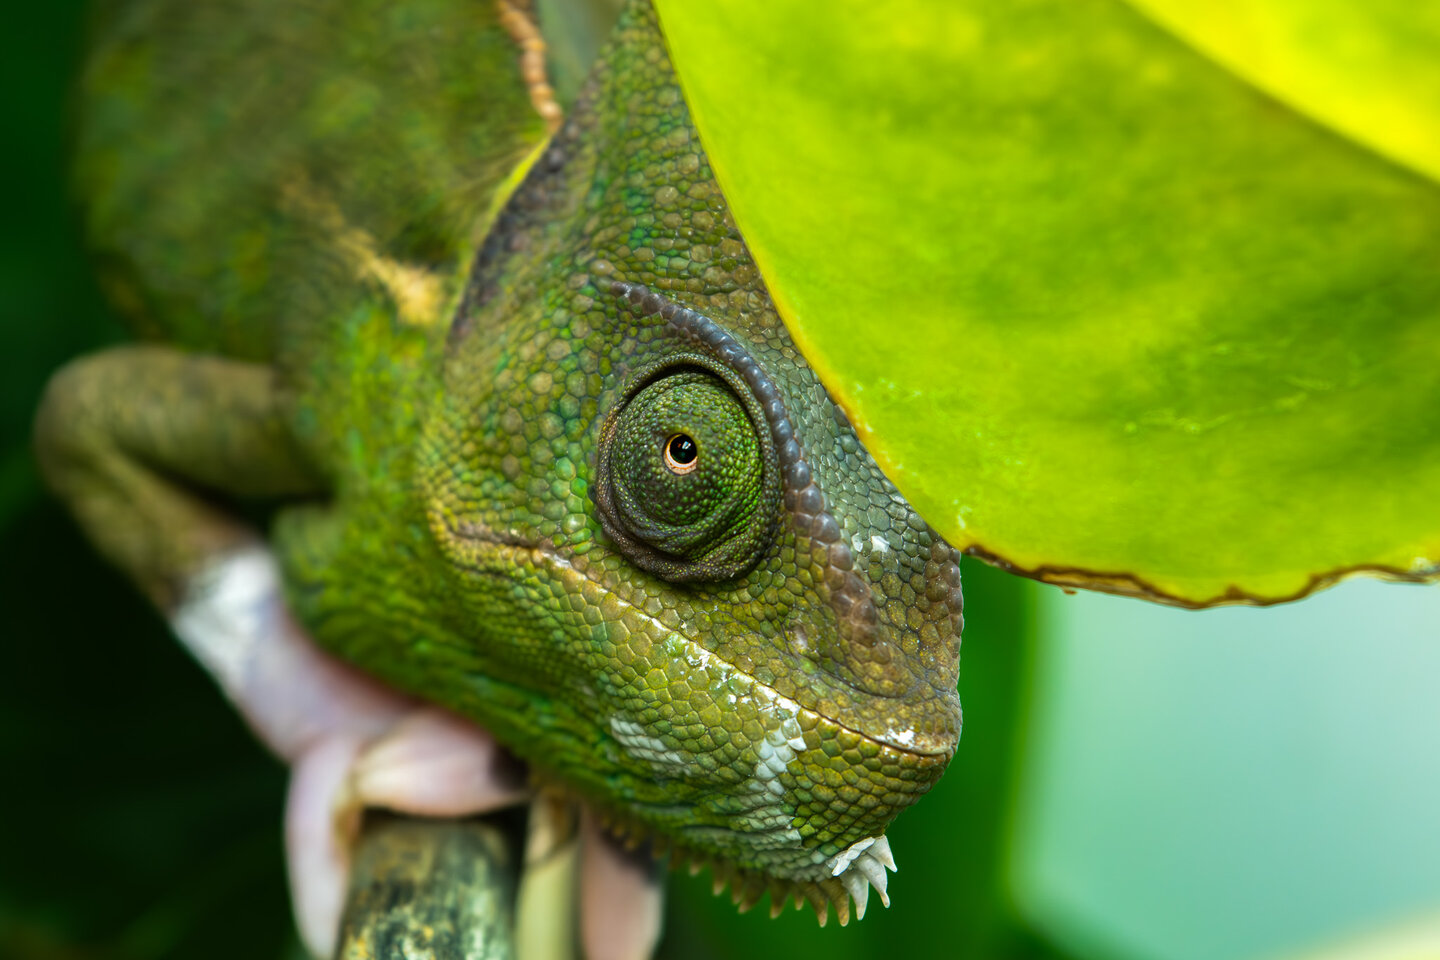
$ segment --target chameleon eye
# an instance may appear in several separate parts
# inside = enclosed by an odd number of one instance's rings
[[[665,446],[665,464],[674,474],[683,475],[693,472],[697,468],[698,450],[693,439],[684,433],[678,433],[671,436]]]
[[[679,581],[718,580],[736,576],[752,563],[769,540],[777,505],[770,502],[773,485],[765,482],[767,455],[765,441],[745,403],[727,380],[707,370],[684,366],[648,382],[611,415],[602,433],[594,492],[603,529],[632,562],[667,579]]]

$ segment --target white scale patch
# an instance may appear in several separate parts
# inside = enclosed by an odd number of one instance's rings
[[[867,539],[871,551],[881,554],[890,552],[894,549],[888,540],[880,534],[873,534]],[[857,554],[862,554],[866,552],[866,539],[859,533],[852,536],[850,543],[853,551]]]
[[[666,776],[689,769],[693,766],[690,758],[677,750],[672,750],[662,739],[648,735],[640,724],[614,715],[610,721],[611,731],[626,753],[638,760],[648,763]]]
[[[776,724],[756,746],[757,761],[746,787],[757,796],[758,806],[746,815],[746,819],[755,827],[769,835],[765,846],[795,849],[801,848],[803,837],[793,825],[793,812],[780,803],[786,789],[778,778],[797,754],[806,748],[803,733],[792,711],[774,702],[761,702],[761,709]],[[817,864],[823,861],[816,850],[812,862]]]
[[[744,695],[753,701],[767,721],[768,733],[757,749],[757,763],[745,787],[755,798],[756,806],[744,815],[747,820],[762,831],[752,840],[773,847],[782,847],[809,857],[817,867],[827,862],[819,850],[804,850],[802,837],[792,824],[793,813],[779,802],[785,791],[777,776],[798,753],[806,748],[802,730],[795,718],[803,710],[797,702],[746,676]],[[669,749],[659,738],[648,736],[639,724],[621,717],[611,717],[610,726],[617,740],[630,755],[651,763],[669,773],[678,765],[690,767],[690,760]],[[737,676],[734,667],[709,652],[673,634],[689,648],[685,660],[692,670],[706,672],[715,687]],[[739,696],[732,687],[723,697],[731,705],[738,702]],[[658,620],[650,618],[656,626],[661,626]]]
[[[891,744],[902,747],[910,747],[914,745],[916,738],[916,732],[912,729],[908,729],[900,730],[892,729],[886,732],[885,739]]]
[[[794,717],[787,717],[757,745],[757,763],[752,776],[753,780],[765,782],[777,796],[784,792],[776,779],[801,750],[805,749],[804,735]]]

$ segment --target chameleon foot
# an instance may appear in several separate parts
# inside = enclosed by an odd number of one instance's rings
[[[176,633],[236,705],[258,737],[293,769],[286,806],[286,844],[293,904],[302,939],[314,955],[327,958],[334,952],[352,851],[364,808],[381,808],[413,816],[456,817],[479,815],[528,801],[531,795],[523,768],[483,730],[447,712],[390,691],[317,648],[284,609],[276,563],[268,550],[256,543],[216,560],[191,580],[170,620]],[[592,960],[644,960],[659,937],[661,892],[656,872],[613,843],[587,817],[582,821],[580,859],[580,933],[585,955]]]

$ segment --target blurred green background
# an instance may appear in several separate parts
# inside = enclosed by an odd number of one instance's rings
[[[846,928],[817,929],[810,914],[737,916],[727,899],[710,897],[708,878],[673,877],[664,957],[933,957],[1176,960],[1276,958],[1440,909],[1440,591],[1356,582],[1287,608],[1186,613],[1108,597],[1067,595],[966,562],[967,622],[961,684],[967,726],[957,761],[931,796],[898,820],[890,835],[901,870],[890,885],[896,904]],[[0,958],[298,958],[283,878],[280,815],[285,773],[252,740],[204,676],[118,576],[95,560],[61,511],[42,494],[29,454],[29,418],[47,374],[67,358],[123,336],[92,284],[68,209],[64,180],[65,89],[78,59],[83,17],[80,0],[14,6],[0,40],[5,199],[0,246],[0,777]]]

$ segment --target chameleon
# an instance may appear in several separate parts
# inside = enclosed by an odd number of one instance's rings
[[[650,0],[630,0],[576,101],[561,121],[515,64],[514,9],[466,0],[252,0],[225,4],[112,0],[101,4],[78,99],[76,184],[100,280],[139,340],[75,360],[52,377],[36,420],[37,454],[46,478],[94,542],[176,623],[208,574],[249,543],[260,502],[292,615],[319,646],[371,676],[477,723],[526,763],[535,782],[581,802],[614,831],[711,870],[747,906],[765,894],[847,920],[874,888],[887,903],[888,824],[936,783],[956,750],[962,722],[956,681],[963,616],[958,556],[889,482],[788,334],[698,139]]]

